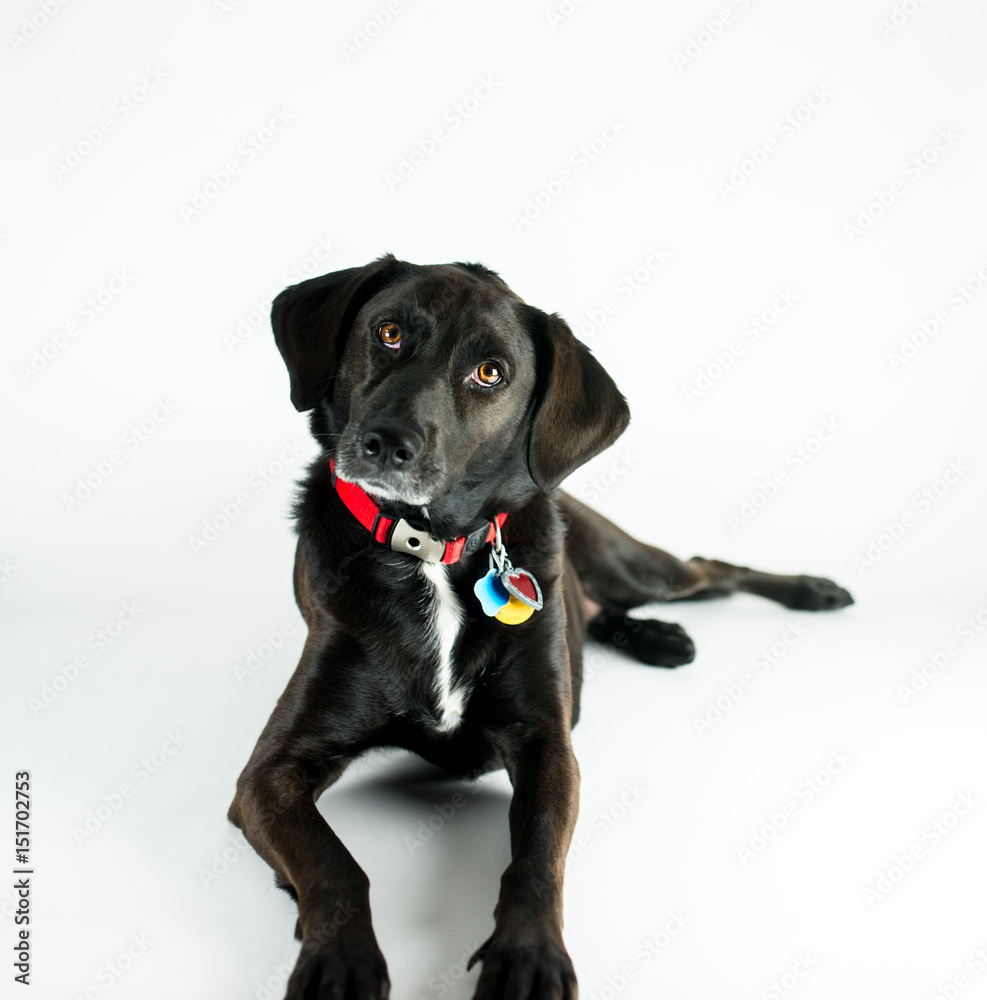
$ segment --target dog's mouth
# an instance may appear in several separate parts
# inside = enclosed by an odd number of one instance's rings
[[[402,488],[392,483],[383,482],[373,478],[349,477],[340,471],[340,477],[359,486],[375,499],[392,502],[398,502],[414,506],[426,506],[431,502],[432,498],[430,494],[416,489],[410,484]]]
[[[336,456],[335,470],[338,477],[343,480],[357,485],[371,496],[374,500],[406,504],[417,507],[427,506],[434,499],[435,491],[419,481],[417,476],[412,476],[399,472],[392,472],[375,469],[367,470],[360,468],[361,463],[341,453]]]

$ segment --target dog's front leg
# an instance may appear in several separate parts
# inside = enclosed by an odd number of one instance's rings
[[[238,780],[236,796],[228,814],[254,848],[274,869],[278,883],[297,899],[299,916],[296,933],[303,945],[288,984],[286,1000],[317,997],[363,1000],[386,1000],[389,992],[387,969],[371,924],[368,877],[315,807],[319,794],[342,775],[354,754],[348,748],[373,728],[376,700],[366,697],[352,677],[332,668],[333,663],[345,663],[344,657],[322,652],[311,634],[299,665]]]
[[[501,878],[501,890],[495,913],[495,931],[470,962],[482,959],[483,967],[474,1000],[576,1000],[576,982],[572,964],[562,940],[562,909],[563,869],[578,810],[579,769],[571,746],[567,716],[560,711],[557,719],[511,726],[492,736],[515,790],[509,812],[513,859]]]
[[[369,879],[317,810],[313,796],[341,775],[346,762],[334,761],[327,770],[296,762],[272,761],[248,765],[238,784],[238,793],[229,815],[260,855],[274,868],[279,884],[297,897],[299,913],[297,932],[303,945],[287,986],[286,1000],[300,1000],[304,996],[358,997],[362,1000],[385,1000],[389,991],[387,969],[372,927],[369,900]]]

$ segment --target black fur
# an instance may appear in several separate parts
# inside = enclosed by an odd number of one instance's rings
[[[310,469],[296,505],[295,595],[310,630],[302,658],[243,772],[229,814],[298,903],[301,953],[288,985],[288,997],[329,996],[381,1000],[388,995],[388,974],[373,933],[366,876],[317,811],[315,801],[357,755],[374,746],[402,747],[463,776],[506,766],[515,790],[510,812],[512,861],[503,877],[493,933],[474,958],[483,962],[476,998],[575,998],[575,977],[561,937],[562,869],[576,815],[579,776],[568,733],[578,717],[584,636],[615,644],[648,664],[674,666],[693,659],[693,643],[677,625],[628,618],[627,610],[648,603],[745,589],[799,608],[822,609],[850,604],[850,595],[830,581],[773,575],[700,558],[684,562],[634,539],[557,489],[564,477],[615,440],[629,421],[626,403],[609,376],[561,319],[522,303],[497,274],[476,263],[418,267],[386,256],[370,264],[316,278],[287,289],[274,301],[271,324],[289,372],[292,401],[299,410],[311,410],[311,428],[323,451]],[[388,517],[425,522],[440,540],[472,535],[474,544],[455,565],[436,571],[375,541],[344,505],[331,482],[330,459],[341,479],[363,485]],[[545,606],[521,624],[510,626],[484,614],[472,588],[488,567],[489,547],[481,541],[492,517],[508,512],[503,538],[514,564],[534,574],[541,586]],[[433,631],[437,592],[428,574],[444,576],[463,611],[448,663],[463,697],[461,714],[443,706],[435,685],[442,658]],[[494,385],[477,378],[485,362],[503,377]],[[344,902],[355,910],[340,927],[337,913]]]

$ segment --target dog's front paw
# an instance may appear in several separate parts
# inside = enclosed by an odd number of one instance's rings
[[[285,1000],[308,1000],[313,997],[322,1000],[387,1000],[391,991],[386,963],[371,932],[369,936],[343,934],[329,944],[322,940],[303,940],[301,952],[289,979]]]
[[[829,579],[803,575],[797,578],[797,582],[783,604],[790,609],[814,611],[835,610],[854,604],[854,600],[848,591]]]
[[[560,939],[544,943],[520,942],[501,939],[496,933],[481,946],[470,960],[469,967],[480,961],[484,964],[473,1000],[577,1000],[577,984],[571,960]]]

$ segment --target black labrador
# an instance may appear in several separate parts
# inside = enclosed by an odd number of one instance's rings
[[[629,610],[649,603],[746,591],[803,611],[835,609],[853,603],[849,594],[831,581],[807,576],[778,576],[699,557],[683,561],[634,539],[557,488],[571,472],[615,441],[630,420],[626,402],[609,376],[561,318],[527,305],[493,272],[477,264],[418,266],[387,256],[372,263],[307,280],[283,291],[273,302],[272,329],[289,373],[292,403],[310,413],[311,429],[322,449],[301,488],[296,507],[298,541],[294,593],[309,630],[300,661],[240,777],[229,817],[274,870],[277,883],[297,900],[301,952],[288,984],[287,997],[380,1000],[390,993],[387,969],[372,928],[367,877],[320,814],[315,802],[357,756],[375,746],[404,747],[457,774],[471,777],[504,766],[514,788],[509,814],[512,860],[502,876],[493,932],[470,962],[482,961],[476,1000],[559,1000],[576,997],[576,981],[561,933],[563,866],[577,813],[579,774],[569,735],[578,717],[584,639],[612,641],[646,664],[671,667],[692,661],[695,647],[680,626],[626,617]]]

